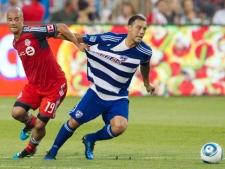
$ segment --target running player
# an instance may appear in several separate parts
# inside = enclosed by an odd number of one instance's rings
[[[56,110],[61,103],[63,101],[67,91],[67,84],[65,75],[61,68],[56,61],[46,39],[47,38],[53,37],[59,33],[67,38],[76,45],[77,45],[79,49],[83,51],[84,45],[80,45],[74,35],[65,24],[52,24],[32,27],[24,26],[23,23],[23,14],[20,8],[10,8],[7,13],[7,23],[10,30],[14,35],[13,46],[17,51],[23,65],[28,81],[22,91],[19,95],[12,109],[12,117],[17,120],[25,124],[25,126],[21,132],[20,137],[21,140],[25,140],[32,134],[29,142],[26,148],[22,151],[14,155],[13,158],[23,158],[32,156],[35,152],[37,147],[46,133],[45,127],[49,120],[50,119],[55,117]],[[40,108],[37,117],[28,112],[31,109],[35,110],[35,109]]]
[[[147,27],[145,18],[139,15],[135,15],[128,20],[128,34],[119,34],[109,33],[90,35],[85,35],[75,34],[79,43],[85,43],[90,45],[90,49],[85,51],[88,59],[87,68],[88,80],[92,82],[90,87],[80,101],[70,112],[70,119],[63,124],[53,144],[53,145],[44,158],[46,160],[54,160],[60,147],[65,143],[67,139],[71,137],[76,129],[83,124],[92,120],[101,115],[105,125],[103,128],[96,132],[85,135],[82,139],[85,146],[85,155],[88,160],[92,160],[94,158],[93,153],[95,142],[101,140],[108,140],[121,135],[126,129],[128,121],[128,108],[129,104],[128,95],[128,88],[135,72],[140,64],[140,70],[143,78],[143,82],[147,92],[153,94],[156,88],[149,82],[150,66],[150,59],[152,55],[152,51],[150,47],[145,44],[142,40],[145,34]],[[57,38],[68,39],[59,35]]]

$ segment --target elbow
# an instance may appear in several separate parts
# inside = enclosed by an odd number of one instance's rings
[[[62,33],[63,31],[68,29],[67,25],[62,23],[58,23],[56,24],[57,32]]]

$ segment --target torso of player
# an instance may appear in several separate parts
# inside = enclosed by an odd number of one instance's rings
[[[28,81],[34,85],[40,90],[47,90],[54,86],[57,82],[60,78],[61,79],[65,78],[65,75],[61,68],[54,57],[46,39],[36,39],[33,33],[27,32],[23,32],[20,38],[18,39],[14,39],[13,44],[14,48],[17,50],[18,54],[21,59],[23,65]]]
[[[117,42],[107,41],[96,44],[91,46],[89,51],[87,51],[88,55],[88,76],[89,80],[93,82],[96,86],[96,89],[101,92],[111,95],[120,96],[124,96],[128,95],[128,88],[130,84],[131,80],[133,76],[140,64],[144,63],[149,61],[151,55],[151,51],[145,48],[143,43],[131,48],[126,47],[125,42],[125,37]]]

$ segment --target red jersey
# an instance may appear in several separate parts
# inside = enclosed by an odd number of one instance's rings
[[[45,91],[50,89],[56,85],[58,80],[65,78],[65,74],[57,62],[47,41],[45,38],[52,37],[57,33],[56,26],[57,25],[52,24],[48,25],[38,26],[32,27],[24,26],[22,33],[19,39],[13,39],[13,46],[17,51],[20,58],[21,58],[25,73],[29,82],[37,87],[40,91]]]
[[[22,8],[24,20],[25,22],[30,21],[42,21],[44,17],[45,11],[45,7],[39,2],[31,2],[31,4],[30,5],[26,5]]]

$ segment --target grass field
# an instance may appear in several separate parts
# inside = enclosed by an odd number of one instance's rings
[[[204,164],[200,158],[200,148],[207,142],[213,141],[218,143],[225,148],[225,97],[173,97],[167,98],[150,96],[152,97],[130,97],[130,115],[128,127],[125,133],[119,137],[108,141],[97,142],[95,148],[95,160],[89,161],[84,158],[84,147],[81,141],[82,136],[87,133],[96,131],[102,127],[103,123],[100,117],[91,122],[80,127],[76,132],[64,145],[60,150],[56,161],[44,161],[43,158],[51,146],[56,135],[64,122],[69,118],[68,113],[71,108],[79,101],[79,98],[71,98],[67,97],[58,110],[56,118],[50,121],[47,127],[47,133],[40,145],[36,154],[31,159],[11,159],[12,155],[22,150],[27,145],[27,141],[21,141],[18,134],[24,125],[12,119],[11,114],[11,108],[16,98],[0,98],[0,168],[8,169],[13,168],[20,169],[24,168],[43,169],[120,169],[221,169],[225,168],[225,162],[224,158],[219,164]],[[33,114],[37,114],[36,110]]]

